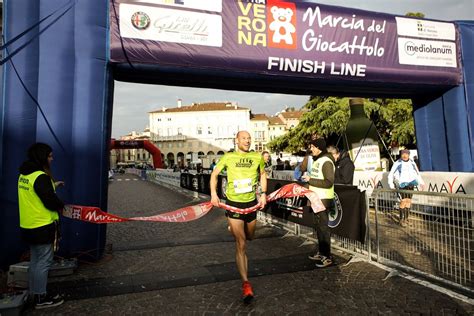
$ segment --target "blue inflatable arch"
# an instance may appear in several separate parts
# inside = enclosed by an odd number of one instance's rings
[[[422,33],[424,24],[450,29],[446,45],[456,48],[452,57],[454,65],[442,67],[410,66],[410,61],[394,58],[401,52],[396,50],[400,43],[418,50],[413,34],[403,35],[404,29],[414,23],[390,15],[330,6],[320,6],[308,1],[267,1],[267,6],[227,0],[191,1],[174,1],[152,0],[138,4],[124,0],[4,0],[4,44],[20,37],[4,49],[4,74],[2,109],[0,116],[1,157],[0,224],[0,266],[4,267],[18,260],[25,247],[20,241],[17,201],[17,184],[18,168],[29,145],[38,141],[49,143],[54,149],[55,157],[54,174],[67,183],[61,196],[66,202],[107,208],[107,193],[108,149],[111,131],[113,80],[171,85],[286,93],[412,98],[416,106],[414,111],[420,160],[423,170],[474,172],[473,124],[474,120],[474,22],[434,24],[427,20],[416,19]],[[338,54],[317,53],[315,27],[322,14],[328,21],[334,16],[349,17],[356,15],[361,20],[337,34],[360,40],[365,31],[374,51],[360,52],[364,57],[335,58],[334,63],[356,65],[359,74],[328,76],[332,64],[328,59],[323,72],[319,55],[329,59]],[[85,255],[97,260],[104,249],[106,226],[78,222],[64,219],[61,249],[66,256]],[[204,23],[213,23],[213,28],[205,28],[204,24],[182,27],[172,23],[158,25],[156,18],[162,12],[186,16]],[[287,38],[278,38],[279,27],[270,27],[276,20],[274,14],[292,11],[287,20],[296,27]],[[182,32],[194,27],[195,32],[179,39],[171,38],[161,31],[172,28]],[[319,28],[329,31],[321,34],[321,44],[336,26],[326,24]],[[305,43],[307,51],[301,50],[302,37],[315,35]],[[274,13],[270,8],[274,6],[280,7]],[[334,72],[343,72],[338,65]]]

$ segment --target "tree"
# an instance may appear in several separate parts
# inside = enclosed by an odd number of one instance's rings
[[[309,141],[315,137],[328,137],[334,134],[342,134],[345,132],[350,115],[349,104],[349,98],[311,96],[309,101],[302,108],[308,110],[302,116],[298,126],[287,133],[275,139],[266,145],[273,151],[281,151],[296,152],[306,147]]]
[[[405,14],[405,16],[414,17],[424,18],[425,16],[426,15],[420,12],[409,12]]]
[[[397,146],[401,145],[408,146],[417,142],[416,141],[414,123],[412,112],[412,102],[408,99],[375,99],[374,101],[364,102],[364,109],[366,114],[374,123],[384,142],[392,146]]]
[[[350,115],[349,98],[325,97],[311,96],[310,100],[302,107],[307,110],[302,117],[297,127],[267,144],[272,151],[296,152],[308,146],[308,141],[315,137],[323,137],[328,138],[344,134],[346,130]],[[409,145],[416,143],[411,100],[403,99],[364,99],[364,110],[368,118],[373,121],[383,141],[390,146]]]

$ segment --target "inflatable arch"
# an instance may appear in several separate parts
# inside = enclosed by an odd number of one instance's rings
[[[151,154],[153,158],[153,164],[154,168],[162,168],[163,166],[161,151],[151,142],[147,140],[118,140],[112,139],[110,143],[110,150],[115,149],[141,148],[143,148]]]
[[[1,145],[0,238],[1,267],[16,261],[25,248],[19,241],[17,198],[17,169],[29,145],[37,141],[52,144],[55,154],[54,173],[67,183],[61,195],[66,202],[107,208],[107,184],[108,156],[111,128],[113,80],[186,86],[281,93],[413,98],[416,106],[414,112],[420,160],[423,170],[474,172],[473,108],[474,92],[474,24],[468,21],[454,23],[396,16],[347,8],[319,5],[311,1],[182,0],[178,1],[160,0],[4,0],[4,62],[4,77],[0,132]],[[83,254],[96,259],[100,257],[105,244],[106,226],[71,221],[64,219],[62,247],[63,255]]]

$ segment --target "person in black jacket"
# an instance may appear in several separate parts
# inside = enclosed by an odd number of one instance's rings
[[[353,179],[355,166],[350,157],[347,151],[340,151],[338,147],[332,146],[328,146],[327,150],[333,157],[335,161],[335,168],[336,166],[334,183],[336,184],[353,185]]]
[[[55,192],[56,188],[64,184],[62,181],[55,182],[51,176],[50,168],[53,158],[51,146],[41,143],[36,143],[29,148],[27,154],[28,159],[19,167],[18,192],[21,237],[29,244],[31,257],[29,267],[29,292],[33,297],[35,308],[39,309],[57,306],[63,303],[63,298],[59,295],[50,295],[47,291],[47,283],[48,273],[53,261],[54,251],[58,241],[59,231],[58,225],[59,221],[59,214],[64,207],[64,203],[59,199]]]

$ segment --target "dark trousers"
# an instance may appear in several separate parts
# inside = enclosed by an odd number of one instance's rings
[[[328,225],[328,214],[331,209],[333,200],[324,199],[321,200],[323,204],[326,208],[326,210],[315,214],[313,214],[313,221],[317,236],[318,241],[319,253],[324,256],[329,257],[331,256],[331,248],[330,229]]]

